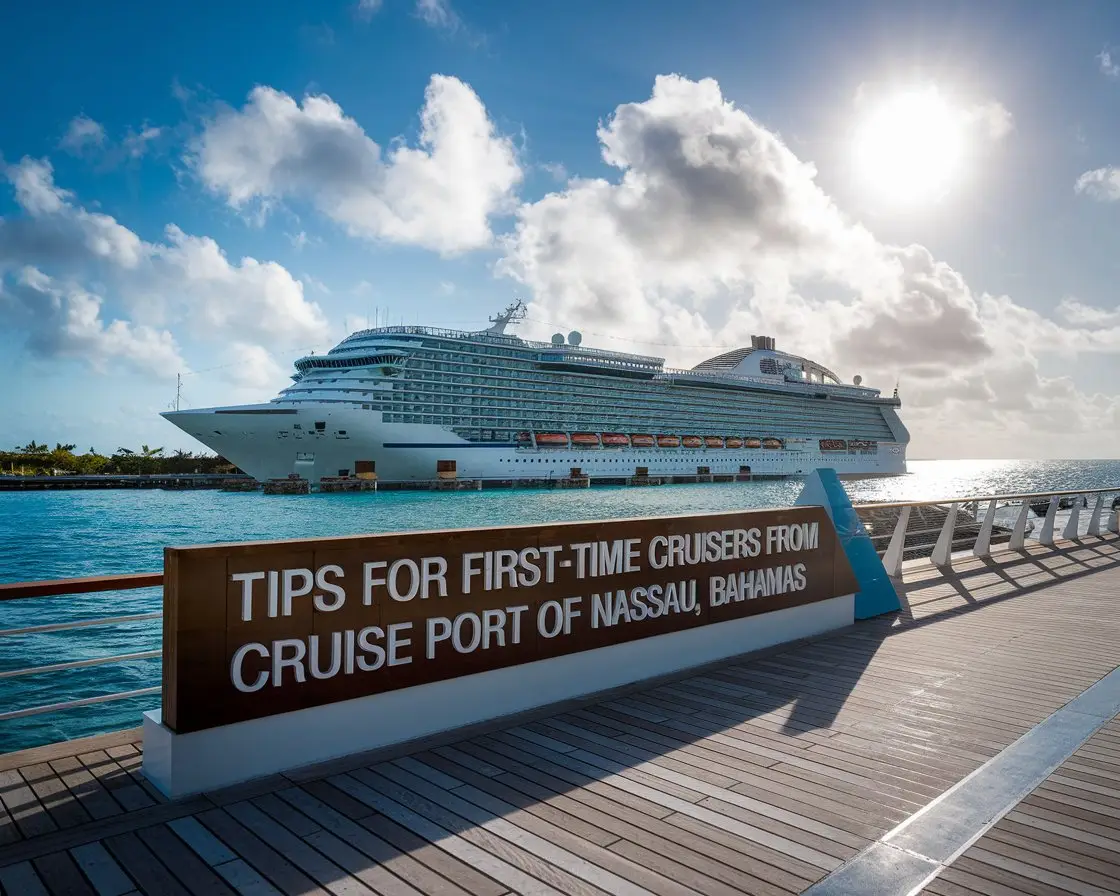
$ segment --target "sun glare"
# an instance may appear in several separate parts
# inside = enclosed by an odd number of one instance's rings
[[[899,92],[887,98],[871,109],[858,127],[854,148],[854,158],[861,179],[867,187],[891,203],[911,206],[935,202],[943,196],[958,172],[964,147],[964,124],[962,115],[950,106],[934,87]]]

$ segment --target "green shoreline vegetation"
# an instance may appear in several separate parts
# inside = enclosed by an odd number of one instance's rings
[[[109,475],[232,474],[241,472],[222,456],[178,450],[168,456],[162,447],[153,448],[143,444],[139,450],[120,447],[111,455],[102,454],[92,447],[85,453],[75,453],[76,445],[57,443],[53,451],[48,444],[31,441],[27,445],[17,446],[11,451],[0,451],[0,475],[48,476],[75,475]]]

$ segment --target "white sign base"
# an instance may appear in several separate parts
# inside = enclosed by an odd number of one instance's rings
[[[792,608],[423,685],[179,735],[162,725],[160,710],[143,714],[143,772],[163,794],[176,799],[329,760],[396,744],[611,689],[845,627],[854,622],[854,596],[847,595]]]

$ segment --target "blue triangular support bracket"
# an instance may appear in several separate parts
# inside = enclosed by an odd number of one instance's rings
[[[795,504],[823,506],[835,528],[841,545],[861,588],[855,597],[855,619],[864,619],[900,610],[901,604],[898,594],[863,524],[855,510],[835,470],[828,468],[818,468],[806,477],[803,489]]]

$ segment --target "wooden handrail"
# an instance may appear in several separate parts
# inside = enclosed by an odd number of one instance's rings
[[[162,586],[164,579],[163,573],[130,573],[122,574],[64,579],[9,583],[0,583],[0,602],[11,600],[71,594],[79,594]]]

